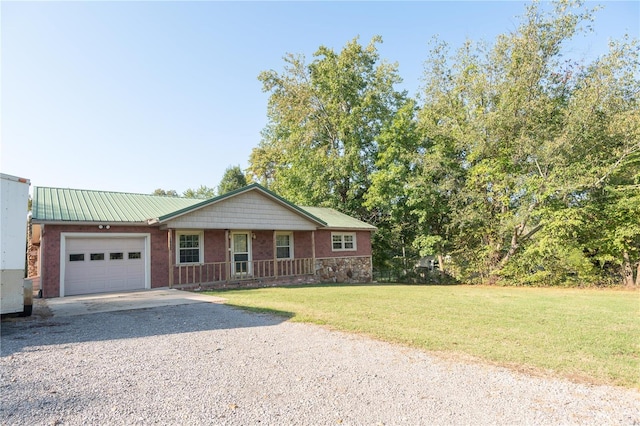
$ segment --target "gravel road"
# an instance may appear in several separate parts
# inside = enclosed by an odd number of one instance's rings
[[[58,318],[40,318],[2,323],[0,423],[14,425],[203,424],[252,425],[373,425],[562,424],[625,425],[640,424],[640,395],[637,391],[572,383],[568,381],[529,376],[488,365],[447,361],[423,352],[315,326],[291,323],[272,316],[254,314],[217,304],[199,303],[195,304]]]

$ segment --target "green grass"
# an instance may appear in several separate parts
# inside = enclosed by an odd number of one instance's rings
[[[269,312],[290,317],[291,321],[321,324],[340,330],[357,333],[434,352],[447,357],[472,357],[493,363],[534,373],[559,375],[576,380],[640,388],[640,293],[632,291],[464,286],[361,285],[322,285],[223,291],[210,293],[228,299],[228,304],[255,311]]]

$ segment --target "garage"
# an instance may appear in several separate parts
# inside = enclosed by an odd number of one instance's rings
[[[146,238],[138,236],[134,237],[125,236],[103,237],[78,237],[68,236],[63,239],[64,252],[63,288],[62,295],[66,296],[118,291],[147,289],[146,266],[147,261]]]

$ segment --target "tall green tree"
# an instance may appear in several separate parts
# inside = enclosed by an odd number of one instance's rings
[[[239,189],[247,185],[247,181],[245,176],[242,170],[239,165],[235,166],[231,166],[226,169],[220,182],[218,186],[218,195],[222,195],[229,192]]]
[[[592,147],[583,155],[591,165],[589,174],[578,170],[587,188],[581,201],[581,216],[585,225],[579,234],[587,254],[598,261],[598,265],[603,269],[617,269],[625,286],[640,286],[640,79],[638,73],[640,66],[640,50],[638,41],[623,40],[611,43],[610,52],[589,66],[584,73],[575,94],[576,101],[571,105],[574,118],[567,132],[590,141]]]
[[[283,72],[265,71],[259,77],[264,91],[270,94],[268,105],[268,125],[263,131],[261,144],[252,152],[248,171],[252,180],[260,182],[285,197],[299,204],[329,206],[369,221],[375,221],[377,216],[363,205],[364,197],[370,186],[378,151],[378,140],[382,132],[393,120],[397,111],[405,102],[405,93],[396,91],[393,86],[401,81],[395,64],[389,64],[380,60],[375,44],[383,42],[380,37],[374,37],[367,46],[363,46],[355,39],[347,43],[339,53],[322,45],[314,55],[314,60],[307,65],[303,56],[290,54],[285,57],[285,66]]]
[[[579,31],[580,25],[591,21],[594,13],[579,2],[559,1],[550,10],[536,1],[528,7],[519,27],[514,33],[499,36],[492,48],[468,42],[450,59],[446,44],[436,42],[425,70],[424,104],[419,113],[419,128],[428,140],[424,152],[418,151],[413,162],[419,173],[411,174],[404,190],[423,226],[414,243],[423,250],[450,254],[465,277],[495,280],[502,276],[513,280],[553,284],[570,277],[577,280],[592,279],[596,272],[585,250],[596,240],[587,241],[585,210],[621,170],[637,176],[638,134],[638,78],[637,44],[630,42],[612,44],[610,53],[588,66],[566,60],[562,54],[564,45]],[[625,238],[616,256],[635,253],[633,238]],[[629,226],[633,215],[620,215],[619,229]]]
[[[365,206],[377,216],[376,220],[379,230],[374,241],[378,259],[377,266],[411,268],[419,254],[413,242],[420,233],[419,214],[416,206],[411,206],[410,194],[407,190],[407,182],[411,181],[415,175],[415,154],[424,148],[425,142],[417,128],[417,103],[413,100],[409,100],[400,107],[388,126],[383,127],[377,140],[378,154],[375,163],[375,169],[371,175],[371,185],[365,196]]]

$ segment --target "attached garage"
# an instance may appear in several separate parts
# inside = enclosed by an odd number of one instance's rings
[[[145,234],[113,234],[107,237],[103,234],[86,234],[64,233],[61,239],[61,266],[61,295],[65,296],[119,291],[136,290],[150,288],[149,281],[149,236]]]

